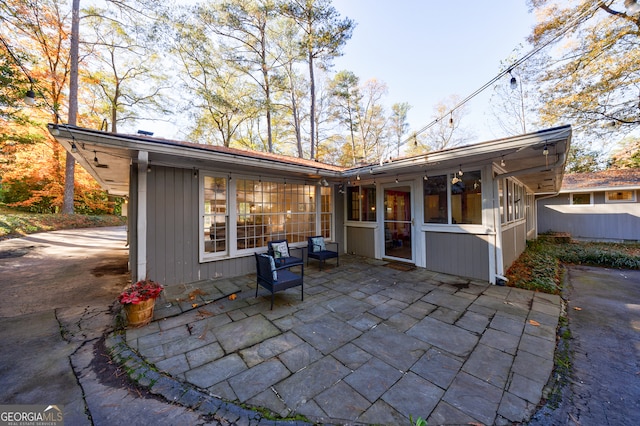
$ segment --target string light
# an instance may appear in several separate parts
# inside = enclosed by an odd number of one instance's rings
[[[417,131],[412,134],[411,138],[414,138],[414,142],[417,146],[417,135],[423,133],[435,125],[444,118],[463,106],[478,95],[498,81],[505,75],[510,74],[511,70],[515,68],[529,59],[543,49],[555,42],[581,22],[584,17],[593,12],[600,7],[600,2],[595,2],[590,4],[579,14],[571,21],[553,37],[546,42],[533,49],[525,55],[516,61],[507,69],[501,72],[478,89],[462,100],[449,111],[443,115],[438,117]],[[400,143],[403,144],[408,142],[409,138]],[[638,6],[640,11],[640,4]]]

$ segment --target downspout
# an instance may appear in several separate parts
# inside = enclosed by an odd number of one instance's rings
[[[535,198],[535,217],[536,215],[535,222],[536,226],[535,227],[535,237],[537,240],[538,236],[538,224],[537,220],[538,202],[539,200],[543,200],[555,197],[559,195],[560,191],[555,192],[555,193],[538,198]]]
[[[138,176],[137,199],[137,259],[136,280],[138,281],[147,278],[147,225],[147,179],[149,163],[148,160],[148,152],[141,150],[138,154]]]
[[[495,285],[506,285],[508,279],[502,274],[504,269],[502,247],[502,224],[500,219],[495,217],[497,216],[494,212],[494,223],[495,229],[499,229],[499,232],[496,232],[496,260],[494,276],[495,276]],[[566,158],[566,154],[564,152],[558,156],[557,160],[553,165],[549,166],[514,171],[514,172],[499,174],[494,177],[494,185],[497,185],[497,179],[512,177],[520,175],[554,168],[560,165],[564,165]],[[539,199],[544,199],[554,197],[558,195],[560,191],[555,192],[555,193],[535,200],[535,234],[537,239],[538,234],[537,213],[537,203]],[[494,194],[497,194],[497,188],[494,187]],[[499,213],[499,205],[497,210]],[[500,243],[498,247],[498,242]]]

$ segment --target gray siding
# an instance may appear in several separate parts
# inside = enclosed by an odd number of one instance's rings
[[[512,226],[502,231],[502,248],[504,269],[507,270],[526,248],[526,223],[523,222]]]
[[[154,166],[148,175],[147,210],[147,276],[165,285],[187,283],[209,278],[238,276],[255,272],[255,260],[253,254],[240,257],[199,263],[199,220],[199,180],[193,178],[193,171],[159,166]],[[334,239],[341,243],[340,249],[344,249],[343,214],[343,198],[334,196],[335,209],[334,228]],[[132,222],[132,241],[130,254],[134,270],[136,264],[135,233],[136,224]],[[132,191],[137,191],[137,175],[135,171],[132,175]],[[130,219],[135,221],[137,206],[131,203],[130,208],[131,212]]]
[[[199,196],[198,179],[194,179],[192,170],[186,170],[154,166],[148,176],[147,235],[147,276],[166,285],[194,282],[202,279],[243,275],[255,271],[255,259],[251,256],[199,263]]]
[[[489,245],[486,236],[482,235],[430,232],[426,232],[426,269],[434,271],[488,281],[489,277]]]
[[[373,228],[351,227],[347,226],[346,236],[347,234],[348,247],[347,249],[348,253],[373,258],[375,258],[375,229]]]
[[[574,238],[593,240],[605,240],[622,241],[627,240],[640,241],[640,203],[605,203],[605,192],[595,192],[593,205],[570,205],[569,194],[561,194],[556,197],[541,200],[537,202],[538,225],[538,232],[542,233],[551,231],[558,232],[567,232]]]

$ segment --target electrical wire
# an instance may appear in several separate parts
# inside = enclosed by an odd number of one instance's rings
[[[505,70],[501,72],[489,81],[462,100],[446,113],[438,117],[417,131],[411,133],[411,135],[401,142],[401,145],[415,138],[448,116],[453,114],[453,112],[460,108],[472,99],[491,86],[515,68],[529,59],[540,51],[556,41],[578,25],[582,19],[589,14],[594,12],[604,4],[604,2],[597,2],[584,10],[567,25],[562,29],[553,37],[539,46],[533,49],[525,55],[513,63]]]

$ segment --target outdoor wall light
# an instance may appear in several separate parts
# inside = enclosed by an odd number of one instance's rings
[[[517,80],[515,76],[512,75],[511,70],[508,71],[511,77],[510,82],[510,86],[512,90],[515,90],[518,86]]]
[[[32,89],[31,89],[27,91],[23,99],[25,104],[29,106],[32,106],[36,104],[35,93]]]

